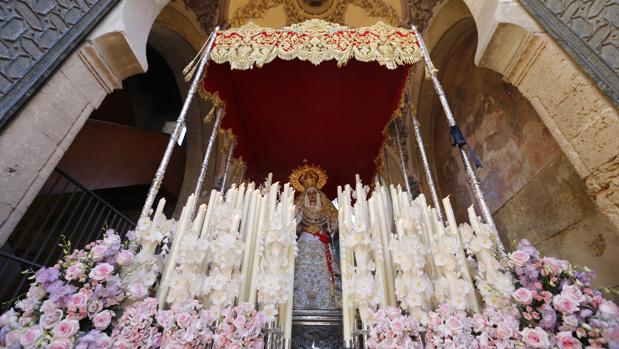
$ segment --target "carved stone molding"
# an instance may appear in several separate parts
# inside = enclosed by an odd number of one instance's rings
[[[240,26],[254,19],[260,18],[266,10],[283,4],[287,24],[292,24],[302,22],[306,20],[316,18],[335,23],[344,24],[344,16],[349,5],[354,5],[362,8],[367,11],[369,16],[380,18],[385,22],[395,26],[399,26],[401,21],[395,9],[381,0],[335,0],[331,6],[322,13],[318,14],[313,14],[308,11],[304,10],[303,6],[296,0],[250,0],[243,6],[234,12],[230,22],[232,26]]]
[[[403,24],[406,26],[415,25],[419,31],[423,31],[427,26],[430,20],[433,15],[433,9],[441,0],[406,0],[406,17]]]
[[[18,0],[0,0],[0,128],[4,125],[15,112],[81,41],[94,26],[113,6],[119,0],[54,0],[40,1]]]
[[[186,6],[192,10],[196,15],[198,19],[205,32],[210,33],[214,27],[218,24],[223,26],[223,16],[221,15],[222,9],[224,2],[223,0],[183,0]]]
[[[521,0],[522,4],[529,12],[565,50],[569,52],[577,63],[581,66],[607,95],[612,99],[615,104],[619,104],[619,41],[618,37],[619,9],[619,3],[615,0],[593,0],[589,1],[565,0]]]

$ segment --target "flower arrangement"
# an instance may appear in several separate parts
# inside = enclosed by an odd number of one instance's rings
[[[526,240],[522,240],[509,256],[512,263],[516,289],[511,295],[518,308],[522,340],[527,346],[535,348],[549,348],[554,345],[561,349],[576,348],[619,348],[619,307],[614,303],[603,298],[601,292],[592,288],[591,281],[594,273],[587,271],[577,271],[566,261],[548,257],[540,258],[537,250]]]
[[[524,348],[520,340],[519,325],[517,318],[517,310],[512,306],[499,309],[489,307],[485,308],[481,314],[474,314],[471,319],[472,330],[479,348]]]
[[[156,298],[146,298],[127,307],[112,332],[112,339],[116,348],[192,348],[204,347],[213,342],[213,333],[211,327],[215,320],[214,316],[209,310],[205,310],[197,301],[191,301],[173,310],[158,310],[158,303]]]
[[[262,349],[264,346],[264,332],[267,322],[267,317],[262,311],[256,311],[249,303],[242,303],[237,306],[225,308],[222,312],[223,320],[219,322],[215,330],[214,341],[216,348],[251,348]]]
[[[477,348],[477,341],[472,331],[472,320],[464,311],[455,309],[451,306],[447,304],[439,304],[435,311],[429,312],[426,334],[426,347],[430,349],[437,348]]]
[[[422,329],[418,321],[407,315],[402,314],[401,309],[394,307],[387,307],[389,308],[380,309],[372,314],[368,322],[369,326],[368,343],[369,348],[373,349],[384,348],[398,348],[407,349],[422,348],[420,333]]]
[[[111,229],[104,233],[104,238],[88,244],[83,250],[75,250],[69,254],[70,245],[64,247],[65,257],[58,261],[53,267],[39,269],[34,276],[34,280],[24,298],[16,303],[14,308],[0,316],[0,345],[15,348],[45,347],[57,349],[75,347],[89,348],[91,344],[99,348],[109,348],[112,344],[109,335],[112,321],[116,315],[119,306],[125,298],[125,292],[121,286],[120,272],[122,267],[133,262],[133,253],[122,246],[120,237]]]

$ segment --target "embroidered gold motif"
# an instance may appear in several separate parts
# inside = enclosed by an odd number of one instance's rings
[[[343,66],[352,58],[364,62],[375,61],[389,69],[394,69],[400,65],[412,64],[420,60],[421,54],[413,32],[406,29],[393,27],[381,22],[370,27],[352,28],[316,19],[278,29],[262,28],[252,23],[218,33],[210,59],[217,63],[229,63],[232,69],[247,70],[255,66],[260,67],[276,58],[287,60],[298,59],[311,62],[316,65],[329,60],[336,60],[339,67]]]

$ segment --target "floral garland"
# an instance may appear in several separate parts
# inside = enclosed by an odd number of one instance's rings
[[[223,319],[218,325],[215,331],[215,348],[251,348],[262,349],[264,346],[264,331],[268,320],[265,314],[260,311],[256,311],[249,303],[243,303],[233,307],[228,307],[221,312]]]
[[[213,342],[213,333],[211,327],[215,321],[214,313],[204,309],[197,300],[189,302],[177,309],[171,310],[158,310],[158,301],[154,298],[148,298],[126,308],[122,316],[112,332],[115,348],[123,349],[128,348],[192,348],[203,347]]]
[[[422,328],[418,321],[409,316],[402,313],[401,309],[394,307],[389,307],[385,309],[379,309],[370,316],[368,322],[369,326],[368,345],[370,349],[381,348],[396,348],[409,349],[422,348],[420,335]]]
[[[120,309],[120,305],[125,298],[126,292],[122,287],[120,274],[122,267],[132,263],[134,256],[132,251],[123,248],[120,237],[113,230],[107,230],[103,239],[90,243],[82,250],[75,250],[56,263],[53,267],[43,268],[37,271],[25,298],[17,302],[14,307],[0,317],[0,346],[13,347],[45,347],[55,349],[78,347],[88,348],[91,343],[98,348],[110,348],[112,344],[110,336],[112,321]],[[68,254],[68,246],[64,249]]]
[[[422,323],[412,332],[399,324],[402,320],[396,320],[397,325],[383,319],[390,312],[393,319],[405,318],[392,309],[379,309],[373,316],[383,320],[370,323],[368,342],[371,348],[386,348],[392,339],[410,335],[414,343],[419,333],[425,331],[426,348],[535,348],[546,349],[619,348],[619,307],[613,302],[603,298],[601,292],[591,287],[592,271],[577,271],[566,261],[548,257],[540,258],[537,250],[525,239],[518,244],[518,249],[509,255],[510,263],[509,269],[515,281],[516,290],[511,295],[512,302],[499,308],[488,306],[480,313],[470,315],[447,304],[439,304],[435,311],[427,313],[427,320],[422,317]]]
[[[522,240],[515,251],[510,254],[510,260],[514,263],[513,274],[517,288],[512,295],[517,305],[523,340],[526,344],[536,348],[548,348],[553,344],[562,349],[567,348],[619,348],[619,307],[611,301],[604,299],[601,292],[592,288],[591,281],[594,274],[588,271],[577,271],[566,261],[548,257],[540,258],[537,250],[526,240]]]

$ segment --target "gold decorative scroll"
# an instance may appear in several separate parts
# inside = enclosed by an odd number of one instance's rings
[[[262,66],[278,58],[286,60],[298,59],[311,62],[316,65],[329,60],[335,60],[340,67],[345,65],[351,58],[364,62],[376,62],[392,70],[398,66],[416,63],[422,57],[413,32],[407,29],[393,27],[381,22],[369,27],[351,28],[317,19],[307,21],[278,29],[262,28],[252,23],[247,24],[241,27],[219,32],[210,57],[215,63],[229,63],[232,69],[244,70]]]

